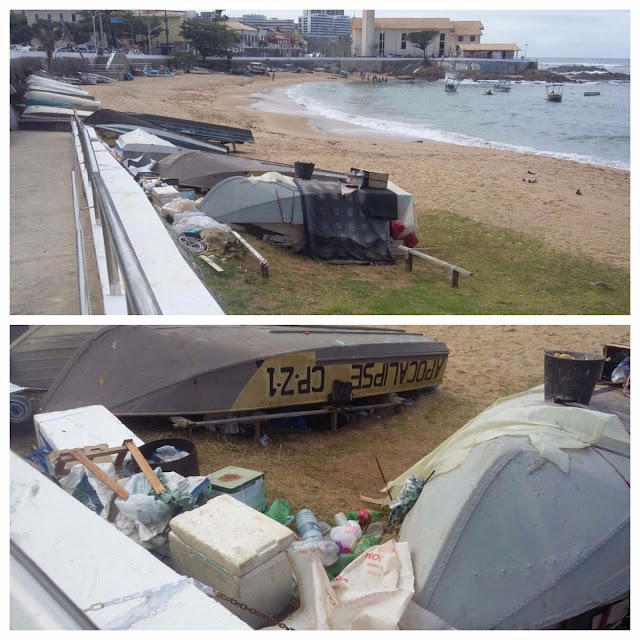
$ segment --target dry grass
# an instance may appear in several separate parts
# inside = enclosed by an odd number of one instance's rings
[[[377,456],[388,481],[392,480],[418,461],[483,409],[500,397],[525,390],[543,381],[543,349],[548,348],[582,351],[600,351],[603,343],[612,342],[630,343],[629,327],[623,326],[422,326],[405,328],[445,341],[450,350],[449,361],[443,384],[435,391],[416,395],[414,406],[401,408],[397,414],[391,411],[377,412],[367,418],[358,418],[333,433],[326,427],[306,433],[270,433],[267,447],[257,443],[250,437],[215,434],[206,430],[194,430],[193,439],[197,446],[201,474],[206,474],[229,465],[264,471],[268,502],[278,497],[288,500],[296,510],[304,506],[312,508],[320,518],[329,521],[336,511],[361,507],[360,495],[376,497],[383,484],[375,460]],[[166,420],[126,420],[135,433],[145,441],[179,436]],[[10,448],[24,455],[35,441],[32,430],[12,428]]]

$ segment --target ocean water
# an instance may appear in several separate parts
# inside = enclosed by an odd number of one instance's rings
[[[334,80],[324,83],[310,83],[289,87],[285,93],[308,113],[340,122],[343,128],[351,124],[382,134],[417,140],[429,140],[468,146],[491,148],[562,158],[579,162],[625,169],[630,169],[630,83],[598,80],[598,74],[593,74],[593,81],[581,84],[565,84],[562,103],[552,103],[546,100],[545,83],[522,82],[513,84],[510,93],[482,94],[493,83],[462,81],[455,93],[444,93],[444,81],[407,84],[391,81],[387,83],[345,82]],[[544,69],[562,64],[602,66],[611,71],[630,73],[630,60],[596,59],[540,58],[539,68]],[[584,91],[600,91],[601,96],[585,97]]]

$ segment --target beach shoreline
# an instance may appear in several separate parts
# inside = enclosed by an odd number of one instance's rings
[[[326,74],[278,74],[273,81],[270,76],[185,75],[168,78],[136,77],[134,82],[94,86],[91,91],[104,107],[122,111],[141,111],[252,129],[256,144],[239,146],[238,155],[288,163],[296,161],[314,162],[317,168],[346,172],[353,166],[387,173],[394,183],[413,194],[424,247],[428,245],[428,216],[443,210],[480,222],[524,233],[535,238],[547,247],[626,269],[630,263],[630,172],[543,156],[430,141],[426,142],[392,140],[378,135],[371,137],[365,128],[358,137],[326,133],[316,126],[307,113],[293,109],[286,113],[274,113],[251,106],[265,97],[258,94],[307,82],[328,82]]]

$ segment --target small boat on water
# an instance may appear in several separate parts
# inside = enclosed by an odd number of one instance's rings
[[[499,92],[510,92],[511,90],[511,81],[507,80],[499,80],[498,82],[494,84],[493,89],[494,91]]]
[[[488,89],[483,91],[483,95],[494,95],[492,90],[490,89]]]
[[[584,96],[599,96],[601,92],[597,91],[585,91],[584,94]]]
[[[546,86],[547,96],[546,100],[553,102],[561,102],[563,93],[563,84],[554,83]]]
[[[456,92],[459,84],[460,84],[460,80],[456,76],[452,75],[446,75],[445,78],[445,92],[451,93]]]

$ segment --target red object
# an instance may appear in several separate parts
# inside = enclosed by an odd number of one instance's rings
[[[419,241],[417,237],[414,233],[410,233],[403,238],[403,244],[408,247],[411,248],[416,247],[419,243]]]
[[[390,224],[391,228],[391,235],[394,240],[397,240],[400,235],[405,229],[405,225],[401,221],[397,220],[393,220]]]

